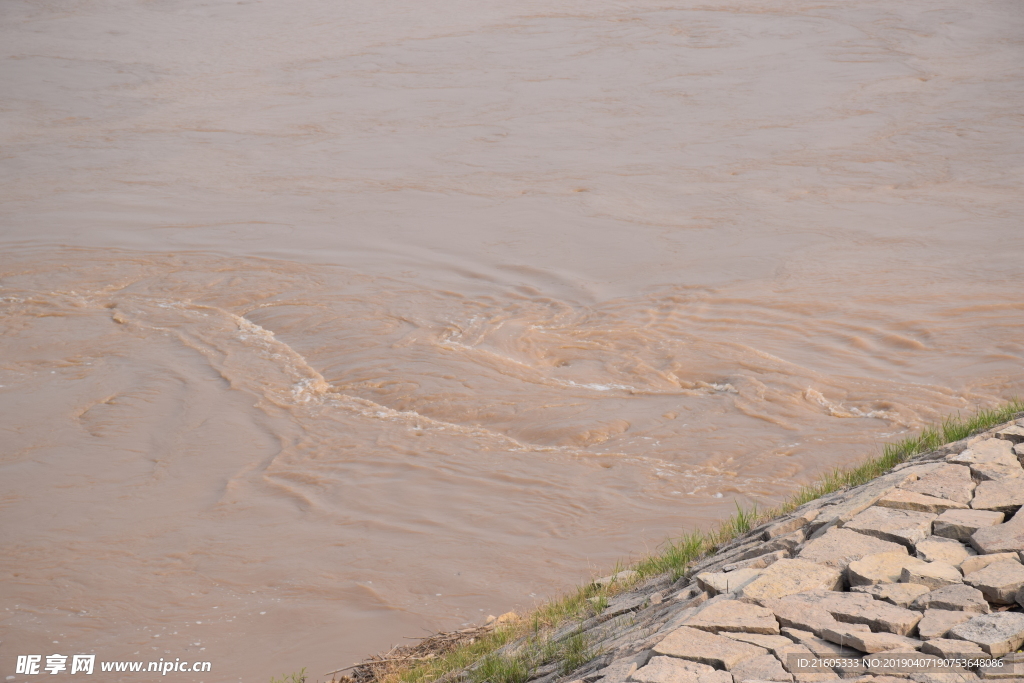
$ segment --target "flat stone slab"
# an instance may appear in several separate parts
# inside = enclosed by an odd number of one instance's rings
[[[963,640],[975,643],[987,653],[998,657],[1014,651],[1024,643],[1024,613],[1014,612],[998,612],[996,613],[980,615],[951,629],[949,633],[950,638]]]
[[[977,554],[975,550],[954,539],[935,536],[931,536],[918,543],[915,547],[917,557],[928,562],[939,561],[958,566],[966,559]]]
[[[1024,587],[1024,565],[1011,559],[1007,559],[987,566],[966,576],[964,582],[980,590],[989,602],[1002,605],[1015,604],[1017,592]]]
[[[774,655],[766,654],[745,660],[730,671],[736,683],[742,683],[760,681],[793,681],[793,675],[784,670],[780,661]]]
[[[811,540],[822,536],[830,529],[844,524],[896,487],[917,480],[926,474],[938,469],[941,465],[932,463],[910,467],[884,475],[856,489],[854,494],[842,502],[822,509],[819,515],[808,528],[812,530]]]
[[[1019,683],[1024,679],[1024,653],[1019,652],[1015,653],[1010,653],[1000,658],[1000,665],[989,667],[979,667],[978,671],[983,680],[1010,680]]]
[[[655,656],[650,659],[648,663],[631,674],[627,680],[637,683],[733,683],[732,675],[725,671],[719,671],[708,665],[667,656]]]
[[[953,510],[942,513],[933,523],[933,531],[934,535],[968,543],[971,536],[978,529],[1002,523],[1005,518],[1005,513],[987,510]]]
[[[858,624],[867,626],[873,631],[881,631],[903,635],[910,634],[922,617],[921,613],[878,601],[866,594],[822,591],[814,591],[793,595],[783,599],[784,602],[802,602],[822,609],[831,614],[834,619],[844,624]]]
[[[970,538],[971,545],[980,553],[985,554],[1012,552],[1019,553],[1024,550],[1024,511],[1019,511],[1010,520],[1001,524],[980,529],[975,532]],[[1021,486],[1021,491],[1024,492],[1024,486]]]
[[[891,491],[877,501],[875,506],[908,510],[938,514],[949,509],[964,509],[969,508],[967,504],[898,488]]]
[[[721,571],[727,573],[742,569],[760,569],[768,566],[778,560],[790,557],[789,550],[780,550],[768,553],[756,557],[735,562],[722,566]]]
[[[761,570],[757,568],[748,568],[727,572],[704,572],[697,575],[695,580],[700,588],[714,595],[723,593],[736,592],[748,583],[755,579],[761,574]]]
[[[673,631],[652,649],[654,653],[701,663],[720,669],[731,670],[745,660],[756,656],[768,654],[766,649],[693,628],[682,626]]]
[[[851,530],[889,542],[899,543],[910,549],[917,543],[931,534],[932,522],[938,515],[928,513],[877,507],[873,506],[860,513],[844,525],[844,529]]]
[[[843,657],[855,657],[859,655],[858,651],[850,647],[842,646],[825,640],[816,636],[812,633],[804,630],[789,628],[784,628],[783,632],[795,642],[805,646],[814,654],[824,658]]]
[[[796,558],[830,566],[844,571],[850,563],[867,555],[889,552],[898,552],[907,553],[907,549],[904,545],[883,540],[841,528],[831,528],[823,535],[806,543]]]
[[[906,549],[900,545],[901,550],[868,555],[859,560],[850,563],[847,569],[847,580],[850,586],[860,586],[899,582],[904,568],[919,565],[924,565],[925,561],[907,554]]]
[[[957,502],[965,505],[970,503],[976,485],[971,475],[969,467],[958,465],[945,465],[921,477],[916,481],[900,485],[901,489]]]
[[[974,497],[971,502],[971,508],[977,510],[991,510],[1011,514],[1015,513],[1024,503],[1024,485],[1019,481],[1010,479],[997,481],[983,481],[977,486]]]
[[[793,644],[793,641],[781,635],[732,632],[722,632],[721,635],[741,642],[745,642],[765,649],[773,653],[779,648],[788,646]]]
[[[762,538],[767,541],[779,536],[783,536],[802,528],[812,522],[820,515],[820,509],[810,509],[798,514],[792,514],[788,517],[772,524],[762,533]]]
[[[865,653],[872,653],[896,650],[906,651],[918,649],[922,645],[922,641],[890,633],[876,633],[853,630],[845,627],[823,629],[821,637],[831,642],[848,646]]]
[[[783,631],[787,628],[809,632],[817,637],[823,629],[840,626],[839,622],[828,612],[819,606],[795,602],[788,602],[781,600],[770,600],[765,602],[765,606],[772,610]],[[865,626],[861,626],[865,630],[870,630]]]
[[[969,466],[973,477],[977,480],[1001,480],[1017,478],[1024,476],[1024,471],[1017,459],[1016,455],[1013,451],[1013,445],[1010,441],[994,438],[989,438],[976,443],[960,453],[947,456],[946,462]]]
[[[815,589],[838,590],[843,586],[841,572],[836,568],[800,559],[781,559],[764,569],[761,575],[743,587],[739,594],[744,598],[757,601],[780,598],[792,594]]]
[[[954,610],[985,614],[991,612],[990,607],[980,590],[964,584],[956,584],[934,590],[919,597],[912,603],[911,608],[920,610],[935,609]]]
[[[965,576],[982,569],[993,563],[1005,561],[1020,561],[1020,557],[1018,553],[996,553],[985,555],[975,555],[966,559],[960,563],[959,567],[961,571]]]
[[[879,584],[867,586],[859,586],[851,588],[851,592],[860,592],[870,595],[875,599],[908,609],[917,598],[932,590],[923,585],[907,583],[895,583],[893,584]]]
[[[1024,427],[1017,425],[1012,425],[1000,429],[994,433],[995,438],[1006,440],[1014,444],[1024,443]]]
[[[763,634],[780,634],[780,627],[770,609],[737,600],[724,600],[710,605],[683,623],[685,626],[715,633],[724,631]]]
[[[932,639],[943,638],[951,628],[974,617],[974,613],[949,610],[930,609],[925,611],[924,616],[917,625],[919,639]]]
[[[980,647],[973,643],[955,639],[938,638],[927,640],[921,648],[922,652],[939,656],[946,658],[951,658],[955,655],[982,655],[987,654]]]
[[[959,570],[953,565],[942,562],[931,562],[907,567],[902,570],[901,582],[924,585],[934,590],[948,585],[959,584],[963,582],[963,578]]]

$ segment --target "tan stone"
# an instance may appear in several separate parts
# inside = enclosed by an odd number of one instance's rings
[[[732,669],[731,672],[736,683],[742,683],[758,681],[793,681],[793,675],[784,670],[780,661],[772,655],[766,654],[745,660]]]
[[[742,588],[739,594],[744,598],[757,601],[779,598],[796,593],[816,589],[837,590],[842,588],[842,577],[840,571],[834,568],[799,559],[782,559],[765,568],[761,575]]]
[[[1000,562],[993,563],[965,577],[964,582],[980,590],[989,602],[1002,605],[1014,604],[1017,591],[1024,587],[1024,565],[1016,561],[1008,559]]]
[[[835,527],[843,525],[871,505],[894,488],[915,480],[941,467],[937,462],[928,464],[911,466],[901,470],[891,472],[856,488],[853,494],[840,503],[823,508],[817,519],[808,528],[813,531],[811,540],[819,538]],[[882,548],[872,552],[883,552]]]
[[[976,643],[986,652],[997,657],[1012,652],[1024,644],[1024,613],[1003,612],[980,615],[968,621],[952,628],[949,633],[949,637]]]
[[[875,600],[871,596],[861,593],[849,593],[825,591],[812,591],[806,593],[796,594],[783,599],[784,602],[800,602],[823,609],[843,624],[858,624],[867,626],[873,631],[882,631],[903,635],[910,634],[922,617],[920,612],[913,611]]]
[[[970,539],[971,545],[980,553],[989,554],[1024,551],[1024,510],[1020,510],[1010,520],[1001,524],[980,529],[973,534]],[[1024,492],[1024,485],[1020,488]]]
[[[917,557],[929,562],[939,561],[958,566],[968,557],[977,555],[975,550],[953,539],[931,536],[916,544],[915,548]]]
[[[637,683],[733,683],[733,678],[728,672],[719,671],[708,665],[667,656],[655,656],[650,659],[648,663],[631,674],[627,680]]]
[[[766,567],[778,560],[790,557],[790,552],[787,550],[779,550],[755,557],[724,565],[721,569],[722,572],[729,573],[744,569],[761,569]]]
[[[819,606],[774,599],[763,601],[764,606],[770,608],[785,633],[786,628],[810,632],[814,635],[819,635],[822,629],[840,625],[831,614]],[[865,626],[861,626],[866,630],[870,630]]]
[[[858,560],[868,555],[890,552],[908,553],[906,547],[901,544],[893,543],[841,528],[831,528],[823,536],[807,542],[796,558],[834,567],[842,571],[853,561]]]
[[[932,521],[938,516],[936,514],[892,509],[873,506],[862,512],[845,524],[844,528],[887,541],[901,544],[910,548],[930,534]]]
[[[920,647],[922,641],[890,633],[876,633],[853,630],[845,626],[837,628],[827,628],[822,630],[822,637],[831,642],[852,647],[862,652],[873,653],[894,650],[912,650]]]
[[[1010,561],[1020,561],[1018,553],[996,553],[987,555],[975,555],[967,558],[959,564],[959,568],[965,576],[982,569],[995,562]]]
[[[1024,427],[1016,425],[1010,425],[1012,426],[1005,427],[995,432],[994,436],[999,439],[1002,439],[1010,442],[1016,444],[1024,443]]]
[[[779,634],[780,628],[772,612],[764,607],[734,600],[725,600],[711,604],[683,623],[685,626],[715,633],[724,631],[766,634]]]
[[[596,585],[601,586],[605,586],[613,584],[613,583],[622,584],[628,583],[638,576],[637,572],[633,570],[624,570],[614,574],[596,579],[592,582]]]
[[[1024,504],[1024,485],[1019,481],[1010,479],[1006,480],[981,482],[976,489],[974,497],[971,502],[971,508],[977,510],[990,510],[1012,514]]]
[[[990,480],[1004,480],[1018,478],[1024,475],[1024,471],[1013,452],[1012,443],[1006,440],[989,438],[976,443],[960,453],[946,457],[947,462],[969,466],[974,478],[981,481]]]
[[[958,569],[951,564],[940,562],[933,562],[920,565],[905,567],[901,574],[901,582],[924,585],[934,590],[949,585],[963,583],[963,578]]]
[[[936,638],[927,640],[921,647],[921,651],[926,653],[940,656],[946,658],[951,658],[956,655],[981,655],[986,654],[980,647],[973,643],[961,640],[955,639]]]
[[[847,580],[850,586],[860,586],[884,583],[895,583],[899,581],[904,568],[911,566],[926,564],[923,560],[908,555],[905,548],[900,545],[900,550],[868,555],[859,560],[850,563],[847,569]]]
[[[728,572],[703,572],[695,577],[696,583],[704,590],[713,595],[735,592],[761,575],[761,569],[749,568]]]
[[[876,506],[883,507],[939,514],[949,509],[967,509],[967,504],[902,489],[894,489],[877,501]]]
[[[936,609],[957,610],[984,614],[989,612],[990,608],[981,591],[968,585],[960,584],[954,584],[937,589],[921,596],[912,603],[912,608],[921,610]]]
[[[771,525],[763,532],[762,538],[767,541],[779,536],[783,536],[803,527],[817,518],[820,513],[819,509],[809,509],[799,514],[795,514]]]
[[[853,648],[833,643],[818,637],[806,630],[784,627],[783,633],[797,643],[803,645],[816,655],[824,658],[845,657],[856,657],[860,654]],[[869,630],[863,627],[864,632]]]
[[[793,674],[793,679],[798,683],[815,683],[819,681],[828,681],[840,679],[838,675],[830,668],[825,666],[810,666],[817,657],[807,646],[788,640],[788,645],[772,651],[780,660],[785,670]]]
[[[652,649],[654,653],[702,663],[716,668],[730,670],[746,659],[768,653],[765,649],[693,628],[683,626],[674,630]]]
[[[942,513],[933,523],[933,532],[936,536],[943,537],[963,542],[969,542],[970,536],[980,528],[1003,523],[1005,515],[1001,512],[982,510],[966,510],[960,511],[952,510]]]
[[[858,586],[850,589],[854,592],[862,592],[869,595],[876,599],[901,607],[908,608],[919,597],[932,590],[923,585],[908,583],[895,583],[893,584],[879,584],[868,586]]]
[[[925,611],[924,616],[917,625],[919,639],[930,639],[943,638],[953,626],[973,618],[974,613],[959,611],[930,609]]]
[[[934,471],[924,475],[917,481],[904,484],[899,488],[905,490],[954,501],[963,504],[970,504],[975,485],[968,467],[957,465],[944,465]]]

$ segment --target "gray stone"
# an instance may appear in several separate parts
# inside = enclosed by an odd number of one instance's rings
[[[990,608],[982,593],[978,589],[962,584],[956,584],[934,590],[919,597],[912,603],[911,608],[920,610],[939,609],[963,611],[984,614],[989,612]]]
[[[967,466],[953,465],[945,465],[923,476],[917,481],[901,485],[902,489],[949,500],[964,504],[969,504],[976,485],[972,478],[970,470]]]
[[[1021,552],[1024,548],[1024,511],[1021,511],[1005,523],[980,529],[973,534],[970,539],[971,544],[980,554],[991,554],[1009,552]],[[1024,485],[1020,488],[1024,492]]]
[[[958,566],[968,557],[976,555],[976,551],[953,539],[935,536],[931,536],[918,543],[915,547],[917,557],[929,562],[939,561]]]
[[[967,558],[959,564],[959,568],[965,576],[982,569],[993,563],[1005,561],[1020,561],[1018,553],[996,553],[985,555],[975,555]]]
[[[871,595],[874,599],[884,601],[897,606],[907,608],[919,597],[932,590],[923,585],[908,583],[895,583],[893,584],[880,584],[868,586],[857,586],[850,590],[854,592],[860,592]]]
[[[850,586],[860,586],[887,583],[895,583],[899,581],[904,568],[912,566],[926,564],[923,560],[909,556],[903,546],[899,546],[901,550],[868,555],[859,560],[850,563],[847,569],[847,580]]]
[[[958,454],[947,456],[947,462],[969,466],[975,479],[982,480],[1002,480],[1016,478],[1024,476],[1024,472],[1013,451],[1012,444],[1007,440],[989,438],[973,444],[969,448]]]
[[[960,511],[952,510],[942,513],[933,523],[933,532],[936,536],[943,537],[963,542],[969,542],[970,536],[978,529],[1002,523],[1005,517],[1004,513],[986,510],[966,510]]]
[[[1003,612],[980,615],[969,621],[951,628],[948,637],[976,643],[987,653],[998,657],[1014,651],[1024,643],[1024,613]]]
[[[1024,586],[1024,565],[1014,560],[1004,560],[987,566],[966,576],[964,582],[980,590],[989,602],[1002,605],[1014,604],[1017,592]]]
[[[934,639],[943,638],[951,628],[972,618],[975,614],[967,612],[948,610],[929,609],[925,611],[924,617],[918,624],[918,636],[923,639]]]
[[[683,626],[671,632],[652,649],[656,655],[665,655],[702,663],[721,669],[731,670],[745,660],[757,656],[767,654],[766,649],[696,629]]]
[[[937,655],[946,658],[952,658],[957,655],[982,655],[986,654],[976,644],[961,640],[940,638],[927,640],[921,648],[922,652]]]
[[[903,568],[900,582],[924,585],[934,590],[948,585],[959,584],[963,582],[962,575],[956,567],[947,563],[939,562],[933,562]]]
[[[724,593],[736,592],[744,586],[758,577],[761,573],[760,569],[749,568],[751,569],[741,569],[730,572],[705,572],[697,575],[694,580],[702,589],[713,595]]]
[[[792,645],[793,641],[781,635],[733,632],[722,632],[721,635],[736,640],[764,648],[774,654],[778,648]]]
[[[844,525],[845,529],[854,531],[883,540],[901,544],[912,549],[915,544],[931,534],[932,521],[937,518],[936,514],[876,507],[869,507]]]
[[[1008,441],[1014,444],[1024,443],[1024,427],[1016,425],[1012,425],[1000,429],[994,433],[994,437]]]
[[[995,481],[985,481],[979,484],[976,489],[975,496],[971,503],[971,508],[977,510],[990,510],[1002,512],[1009,515],[1015,513],[1024,503],[1024,485],[1013,479]]]
[[[777,658],[770,654],[766,654],[745,660],[736,666],[731,672],[736,683],[744,683],[748,681],[793,681],[793,675],[786,672]]]
[[[818,564],[799,559],[781,559],[763,570],[761,575],[743,587],[739,593],[743,598],[756,601],[779,598],[796,593],[816,589],[837,590],[842,588],[842,576],[839,570],[832,567]]]
[[[844,624],[843,627],[822,629],[821,637],[831,642],[852,647],[862,652],[872,653],[896,650],[916,650],[923,643],[914,639],[890,633],[876,633],[853,630]]]
[[[712,604],[684,622],[685,626],[715,633],[724,631],[766,634],[778,634],[781,630],[771,610],[759,606],[734,600],[726,600]]]
[[[786,602],[801,602],[823,609],[839,622],[846,624],[858,624],[867,626],[873,631],[881,631],[903,635],[910,634],[922,617],[920,612],[913,611],[875,600],[871,596],[861,593],[848,593],[824,591],[813,591],[805,593],[797,594],[782,599]]]
[[[648,663],[631,674],[628,680],[637,683],[733,683],[733,678],[728,672],[716,670],[708,665],[667,656],[657,656],[651,658]]]
[[[842,528],[831,528],[823,536],[807,542],[801,551],[797,554],[797,558],[834,567],[844,572],[851,562],[869,555],[887,552],[907,552],[905,545],[882,540]]]
[[[949,509],[967,509],[966,504],[955,501],[897,488],[891,491],[877,501],[876,506],[883,507],[908,510],[938,514]]]

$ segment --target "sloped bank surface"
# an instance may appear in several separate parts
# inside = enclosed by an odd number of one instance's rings
[[[668,573],[639,582],[611,599],[593,598],[595,615],[541,637],[525,635],[448,680],[609,683],[753,683],[757,681],[892,680],[935,681],[1024,680],[1024,565],[1024,418],[912,458],[866,484],[820,497],[734,538],[675,580]],[[597,582],[627,585],[635,578],[628,570]],[[951,670],[949,657],[964,657],[963,665]]]
[[[678,574],[670,571],[640,579],[631,569],[597,580],[589,590],[588,617],[551,631],[535,627],[510,642],[435,680],[480,683],[755,683],[759,681],[825,681],[829,680],[945,682],[1024,678],[1024,547],[1024,419],[1017,419],[911,458],[868,482],[825,495],[743,532]],[[364,667],[353,672],[355,680],[421,680]],[[486,627],[474,630],[471,639],[485,637]]]

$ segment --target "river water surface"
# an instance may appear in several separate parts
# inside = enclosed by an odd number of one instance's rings
[[[460,627],[555,594],[690,527],[707,526],[741,504],[776,502],[830,467],[851,464],[932,420],[1024,393],[1024,191],[1024,11],[1012,1],[627,2],[87,0],[60,3],[8,0],[0,8],[1,223],[0,230],[0,502],[3,544],[0,667],[10,676],[16,654],[97,653],[100,660],[208,659],[214,673],[175,680],[258,681],[305,666],[317,676],[431,629]]]

